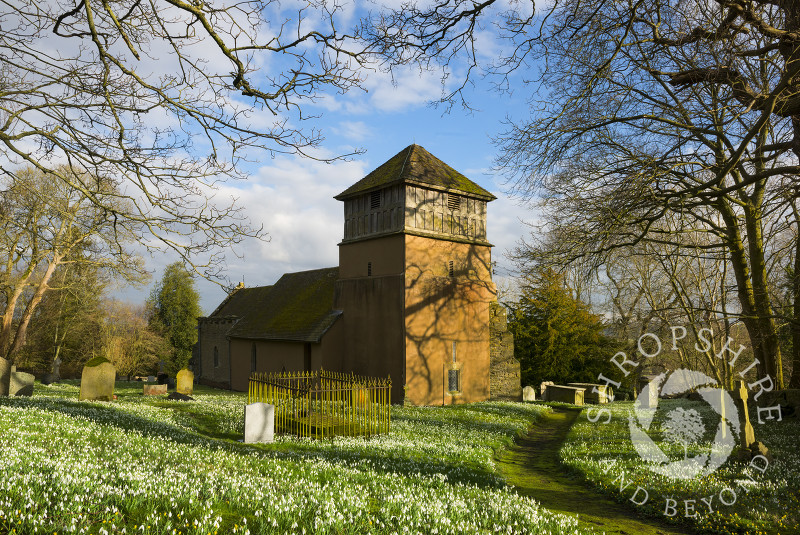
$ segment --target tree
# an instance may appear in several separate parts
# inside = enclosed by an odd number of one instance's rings
[[[44,295],[32,318],[26,343],[20,350],[18,365],[40,373],[52,373],[55,360],[60,360],[62,373],[67,376],[80,371],[85,362],[102,351],[103,345],[102,331],[106,316],[102,303],[107,283],[102,274],[92,264],[63,264],[57,268],[49,284],[49,289]]]
[[[485,67],[488,73],[501,76],[500,84],[512,84],[514,74],[533,80],[538,94],[531,99],[531,117],[512,121],[507,132],[497,140],[501,152],[497,162],[522,196],[541,196],[549,225],[554,231],[550,258],[560,266],[589,256],[599,266],[608,252],[647,240],[679,245],[674,236],[685,230],[710,232],[718,241],[712,246],[725,253],[736,281],[741,320],[747,328],[760,369],[782,387],[781,357],[767,271],[767,249],[763,234],[766,214],[779,220],[788,209],[786,200],[798,196],[793,180],[800,168],[800,38],[796,32],[800,19],[793,2],[718,0],[712,3],[678,0],[652,2],[577,0],[556,3],[539,18],[519,7],[492,13],[493,0],[481,3],[446,0],[424,9],[409,6],[374,21],[363,30],[391,66],[413,60],[435,62],[450,68],[466,60],[468,76],[480,65],[474,42],[482,21],[493,21],[506,45],[499,60]],[[657,223],[667,215],[679,217],[682,226],[661,233]],[[523,72],[533,59],[541,62],[543,72],[539,78]]]
[[[29,326],[40,303],[55,282],[52,278],[58,269],[78,269],[82,266],[90,266],[94,269],[130,282],[141,282],[146,275],[140,259],[125,249],[125,245],[137,233],[138,227],[130,221],[123,220],[92,201],[92,197],[101,201],[100,205],[115,206],[124,203],[118,197],[114,182],[100,177],[93,178],[94,190],[90,194],[73,188],[48,173],[43,173],[35,169],[28,169],[11,177],[0,178],[0,254],[3,258],[0,274],[0,356],[13,362],[25,342]]]
[[[336,29],[342,7],[337,4],[310,2],[297,8],[269,0],[246,0],[241,2],[56,0],[45,3],[23,0],[0,7],[3,23],[0,50],[0,173],[14,179],[27,164],[85,195],[93,204],[113,215],[142,224],[143,246],[170,248],[186,259],[209,253],[203,265],[211,276],[220,270],[220,250],[249,236],[264,236],[260,228],[253,228],[230,200],[214,199],[214,189],[220,181],[244,176],[239,162],[266,154],[286,153],[310,156],[321,139],[317,130],[300,130],[304,106],[320,97],[323,90],[344,91],[360,84],[359,57],[347,36]],[[120,182],[116,200],[97,194],[93,177],[115,176]]]
[[[147,311],[145,306],[136,306],[126,303],[113,300],[106,303],[106,320],[103,325],[103,355],[113,363],[118,373],[125,376],[154,374],[158,367],[158,362],[171,356],[172,350],[168,341],[148,325]]]
[[[549,380],[559,383],[570,382],[593,382],[599,373],[611,374],[608,368],[608,360],[616,350],[614,342],[603,335],[604,324],[599,317],[591,313],[587,306],[574,298],[564,284],[564,277],[548,269],[529,277],[528,283],[523,288],[519,302],[510,306],[509,331],[514,334],[515,357],[520,361],[523,384],[537,384],[542,381]]]
[[[169,371],[175,373],[188,365],[192,355],[192,349],[197,340],[197,319],[201,314],[199,303],[199,295],[195,289],[192,275],[179,261],[166,267],[162,279],[152,291],[149,304],[151,308],[150,319],[150,325],[152,329],[162,334],[171,346],[171,358],[169,362]]]

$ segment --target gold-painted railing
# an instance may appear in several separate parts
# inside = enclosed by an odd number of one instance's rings
[[[351,436],[369,436],[389,432],[390,412],[391,379],[367,377],[343,373],[318,370],[302,372],[252,373],[249,380],[248,403],[264,402],[275,406],[275,431],[319,439],[342,435]]]

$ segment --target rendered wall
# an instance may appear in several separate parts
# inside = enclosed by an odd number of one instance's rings
[[[341,337],[340,366],[339,371],[350,372],[362,375],[381,377],[392,376],[392,403],[399,403],[403,401],[404,367],[403,306],[404,282],[403,275],[390,275],[344,279],[337,281],[333,308],[343,310],[338,333]]]
[[[406,266],[404,279],[405,291],[406,400],[417,405],[444,405],[488,400],[490,395],[490,380],[489,308],[497,293],[491,279],[491,250],[489,246],[454,242],[418,236],[406,235]],[[461,395],[451,396],[445,383],[447,371],[453,363],[452,343],[456,341],[456,363],[461,371],[462,390]],[[454,263],[451,277],[449,262]]]
[[[307,369],[306,351],[310,351],[311,356],[310,369],[317,369],[321,365],[319,344],[308,344],[308,350],[305,342],[256,341],[245,339],[231,339],[231,390],[247,391],[251,367],[252,345],[256,346],[256,372],[303,371]]]
[[[198,383],[227,388],[230,388],[230,375],[229,342],[226,335],[235,323],[235,319],[225,318],[204,318],[199,321],[198,338],[198,355],[200,362],[198,362]],[[218,352],[218,366],[214,367],[214,346]]]

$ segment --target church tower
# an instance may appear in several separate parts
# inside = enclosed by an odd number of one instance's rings
[[[489,334],[490,304],[497,296],[491,277],[491,245],[486,238],[486,207],[494,196],[419,146],[411,145],[334,198],[344,203],[344,238],[339,245],[340,261],[333,308],[341,310],[341,369],[374,376],[391,375],[393,383],[392,402],[432,405],[473,402],[489,399],[490,338]]]

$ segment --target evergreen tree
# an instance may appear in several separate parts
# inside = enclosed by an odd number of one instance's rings
[[[162,279],[153,290],[149,299],[150,317],[149,321],[151,328],[163,335],[171,345],[172,353],[167,366],[167,372],[174,373],[187,366],[192,355],[192,349],[197,340],[197,319],[201,314],[199,303],[199,295],[195,289],[193,276],[179,261],[166,267]]]
[[[611,377],[608,360],[616,350],[616,342],[603,334],[604,325],[600,317],[591,313],[588,306],[575,298],[565,284],[563,277],[550,268],[535,275],[529,285],[523,287],[519,302],[510,307],[509,328],[515,338],[515,356],[521,363],[522,384],[538,385],[541,381],[550,380],[560,384],[571,382],[596,382],[599,372]]]

